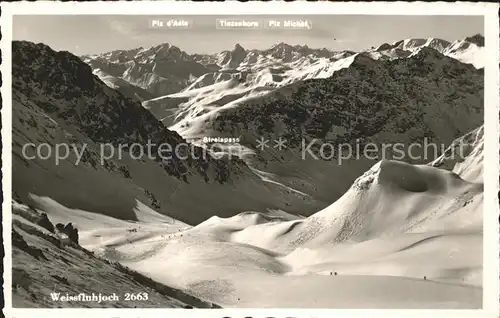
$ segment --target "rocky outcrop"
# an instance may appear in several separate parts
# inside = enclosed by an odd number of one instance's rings
[[[78,229],[73,227],[72,223],[70,222],[65,225],[61,223],[56,224],[56,228],[57,232],[56,233],[60,235],[65,235],[72,242],[76,244],[78,244],[79,237],[78,233]]]
[[[50,221],[46,213],[42,213],[39,220],[38,220],[36,224],[46,229],[50,232],[54,233],[55,228],[54,227],[54,226]]]

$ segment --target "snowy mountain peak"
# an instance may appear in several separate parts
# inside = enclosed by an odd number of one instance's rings
[[[248,53],[240,44],[236,44],[233,49],[234,50],[228,51],[224,51],[217,55],[217,59],[216,64],[224,68],[230,69],[234,69],[238,67],[246,58]]]
[[[402,162],[390,160],[381,160],[354,182],[353,187],[354,189],[365,190],[376,184],[379,187],[384,187],[388,189],[400,190],[401,189],[406,191],[415,193],[427,191],[430,186],[421,173],[419,173],[419,169],[415,166]]]
[[[476,34],[470,37],[465,38],[464,40],[475,44],[480,47],[484,47],[485,43],[485,39],[483,35],[479,34]]]
[[[377,51],[377,52],[389,50],[393,48],[393,45],[386,43],[385,43],[381,45],[374,50]]]
[[[246,51],[240,44],[236,44],[232,51],[234,53],[245,53]]]
[[[162,44],[150,47],[146,49],[142,49],[133,56],[131,56],[129,60],[137,60],[148,63],[163,60],[179,61],[182,60],[191,60],[190,56],[179,48],[175,46],[168,43],[162,43]],[[119,62],[125,62],[124,60]]]
[[[269,48],[266,52],[282,54],[289,54],[294,53],[299,54],[304,56],[313,53],[319,52],[323,52],[324,53],[325,51],[331,53],[330,51],[324,48],[322,49],[313,49],[306,45],[291,45],[284,42],[280,42],[280,43],[275,44]]]
[[[411,39],[406,39],[399,41],[395,43],[394,44],[395,47],[398,48],[406,50],[410,50],[422,46],[426,43],[427,39],[421,38],[409,38]]]
[[[432,48],[442,53],[451,43],[445,40],[434,38],[429,38],[424,45],[428,47]]]
[[[315,52],[316,50],[311,49],[306,46],[297,45],[293,46],[284,42],[280,42],[272,46],[268,49],[260,53],[266,56],[268,55],[283,62],[290,62],[295,61],[310,54]]]
[[[271,45],[271,49],[277,49],[275,48],[284,49],[290,48],[291,49],[294,47],[284,42],[280,42],[276,44],[275,43],[272,47]],[[299,45],[295,46],[298,47],[302,47]]]
[[[440,53],[440,52],[433,48],[425,46],[423,46],[415,49],[413,53],[409,56],[411,57],[416,56],[426,59],[437,59],[437,60],[445,58],[445,56]]]
[[[154,47],[154,48],[157,53],[162,52],[166,52],[170,51],[170,50],[173,46],[171,44],[167,43],[164,43],[159,45]]]
[[[180,58],[184,58],[188,56],[187,54],[182,51],[177,47],[167,43],[160,45],[156,47],[154,47],[155,52],[157,57],[165,57]]]
[[[448,56],[458,60],[464,63],[471,64],[476,68],[480,68],[484,67],[484,53],[485,55],[484,46],[484,37],[478,34],[464,39],[455,41],[446,48],[443,53]]]
[[[354,67],[360,66],[364,68],[364,66],[372,66],[376,64],[376,60],[367,52],[362,52],[354,55],[350,57],[352,60],[352,64],[351,62],[350,67]]]
[[[414,56],[418,55],[423,56],[433,56],[438,58],[442,58],[444,56],[437,51],[437,50],[430,47],[425,46],[421,46],[421,47],[416,48],[412,55],[409,56]]]
[[[417,49],[421,47],[429,47],[434,49],[442,53],[450,44],[448,41],[436,38],[430,38],[414,38],[406,39],[399,41],[395,42],[392,46],[392,48],[398,48],[404,50],[411,51]],[[384,44],[385,47],[389,48],[389,46]]]

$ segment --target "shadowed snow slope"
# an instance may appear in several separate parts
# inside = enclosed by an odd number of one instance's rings
[[[133,85],[121,78],[108,75],[104,73],[99,69],[96,69],[92,72],[96,75],[108,86],[113,89],[117,90],[125,96],[142,102],[148,100],[152,99],[154,96],[147,91],[137,86]]]

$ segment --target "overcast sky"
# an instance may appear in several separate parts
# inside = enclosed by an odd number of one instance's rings
[[[157,45],[163,43],[170,43],[189,53],[211,53],[232,49],[237,42],[245,48],[264,49],[282,41],[292,45],[300,44],[315,48],[327,48],[337,50],[349,49],[356,51],[407,38],[421,38],[434,37],[452,41],[479,33],[484,34],[484,21],[482,16],[373,16],[351,15],[323,16],[245,16],[246,20],[259,19],[263,21],[274,18],[285,18],[306,19],[312,22],[312,28],[308,30],[291,30],[277,29],[271,30],[264,28],[249,30],[216,30],[216,19],[234,17],[214,16],[194,16],[188,17],[174,16],[126,16],[84,15],[78,16],[48,15],[35,15],[31,16],[15,16],[13,20],[13,40],[25,40],[44,43],[56,50],[66,50],[78,55],[105,52],[117,49],[127,49]],[[192,28],[183,30],[164,29],[153,29],[150,25],[151,21],[156,18],[164,20],[171,18],[182,18],[193,21]]]

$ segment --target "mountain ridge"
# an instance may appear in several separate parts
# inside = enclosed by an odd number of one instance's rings
[[[262,78],[262,83],[255,83],[260,87],[285,85],[298,81],[311,78],[321,78],[329,76],[344,64],[348,65],[348,58],[356,54],[369,54],[376,59],[386,59],[405,58],[421,47],[429,47],[437,49],[441,53],[450,56],[463,62],[472,64],[478,68],[483,68],[483,56],[484,37],[478,34],[455,42],[450,42],[436,38],[408,39],[397,41],[391,44],[386,43],[376,48],[356,52],[348,50],[337,51],[324,48],[311,48],[306,45],[293,45],[282,42],[277,43],[266,49],[246,49],[237,44],[231,49],[211,54],[190,54],[169,43],[160,44],[147,49],[141,48],[81,56],[83,60],[101,73],[103,78],[117,77],[145,90],[155,98],[177,93],[186,89],[202,76],[213,73],[216,83],[229,76],[236,76],[245,80],[248,74],[252,74],[252,78]],[[182,66],[182,72],[177,71],[177,65],[173,69],[166,64],[154,62],[157,50],[171,51],[175,52],[173,61]],[[122,91],[127,95],[135,95],[127,91],[136,89],[123,87]],[[292,71],[300,69],[303,74],[298,76]],[[148,102],[143,98],[138,98],[143,102]]]
[[[275,184],[264,184],[249,168],[244,161],[237,158],[218,157],[203,149],[189,143],[175,132],[170,131],[137,101],[130,99],[108,87],[93,74],[89,66],[68,52],[56,53],[46,46],[23,42],[13,42],[13,143],[14,171],[13,190],[24,202],[30,202],[32,194],[51,197],[66,206],[101,213],[122,219],[135,220],[137,210],[144,204],[184,222],[195,224],[215,214],[230,215],[242,209],[284,208],[294,202],[310,203],[311,211],[324,204],[307,197],[292,194],[282,186]],[[80,159],[71,151],[66,159],[58,163],[38,158],[27,160],[23,153],[23,146],[30,142],[36,145],[47,142],[53,150],[60,144],[69,144],[84,154]],[[172,158],[163,161],[157,150],[165,143],[173,148],[181,144],[178,155],[174,150]],[[201,212],[192,199],[197,196],[199,202],[211,202],[215,196],[221,198],[218,203]],[[151,150],[153,157],[141,156],[137,149],[130,151],[134,143]],[[102,157],[103,144],[106,151],[114,149],[114,157]],[[242,189],[231,198],[226,198],[227,190]],[[265,197],[264,193],[274,193],[282,198],[277,200]],[[115,150],[122,145],[129,146],[123,153]],[[149,140],[153,147],[147,147]]]

